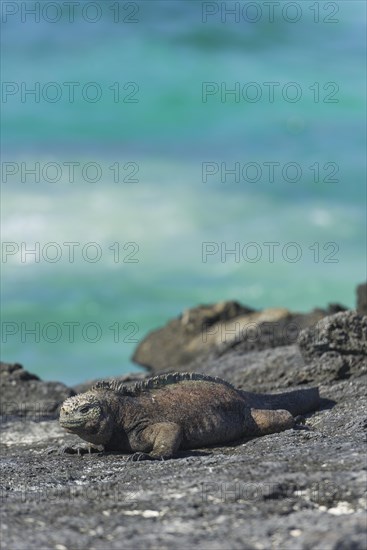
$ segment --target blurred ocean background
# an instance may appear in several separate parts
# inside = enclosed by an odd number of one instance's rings
[[[366,280],[365,204],[365,3],[360,1],[326,2],[297,2],[303,16],[292,24],[293,12],[284,17],[277,8],[273,23],[263,2],[257,2],[259,10],[221,18],[222,3],[191,1],[154,1],[144,2],[99,2],[101,18],[92,6],[80,13],[86,2],[80,2],[73,23],[60,0],[61,20],[52,6],[39,19],[27,14],[6,15],[2,31],[2,139],[2,361],[18,362],[45,379],[72,383],[136,370],[129,360],[137,341],[187,307],[233,299],[255,308],[282,306],[303,312],[335,301],[354,308],[356,284]],[[221,82],[230,90],[238,83],[245,96],[221,95]],[[222,164],[229,170],[240,163],[241,175],[223,177]],[[282,97],[284,88],[290,100],[299,88],[303,95],[296,103]],[[26,171],[37,164],[41,167],[39,181]],[[74,101],[69,100],[67,81],[76,83]],[[212,94],[203,101],[203,83],[211,83]],[[273,103],[268,98],[268,82],[276,82]],[[296,163],[302,173],[297,182],[294,165],[281,172],[287,163]],[[274,182],[268,176],[268,163],[276,162]],[[268,242],[277,242],[272,263],[269,259]],[[246,8],[247,2],[226,2],[228,6]],[[203,179],[203,162],[213,174]],[[203,21],[203,9],[217,11]],[[69,255],[71,241],[75,243],[73,263]],[[224,253],[237,247],[241,257]],[[37,93],[22,96],[22,86]],[[23,253],[39,246],[39,255]],[[69,178],[70,163],[75,163],[75,174]],[[252,99],[259,88],[262,95],[256,103]]]

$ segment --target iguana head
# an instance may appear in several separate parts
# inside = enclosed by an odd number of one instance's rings
[[[113,419],[112,414],[105,398],[103,400],[103,394],[96,393],[89,391],[65,400],[61,407],[59,421],[61,426],[71,433],[74,433],[83,439],[91,443],[98,445],[108,443],[113,429]]]

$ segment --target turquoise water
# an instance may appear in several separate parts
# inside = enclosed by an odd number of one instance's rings
[[[3,26],[2,79],[20,90],[3,97],[2,254],[2,360],[23,362],[27,368],[43,377],[72,383],[99,376],[119,374],[135,369],[129,359],[138,340],[189,306],[233,298],[255,308],[282,306],[302,311],[336,301],[354,307],[354,286],[365,279],[365,105],[364,2],[336,2],[338,23],[324,23],[326,3],[320,2],[321,22],[314,23],[313,2],[299,2],[303,16],[295,24],[277,16],[272,24],[264,16],[257,22],[220,20],[220,13],[202,23],[202,2],[137,2],[137,23],[112,23],[111,2],[104,2],[102,20],[92,24],[78,15],[72,24],[65,17],[56,23],[11,17]],[[66,82],[76,82],[74,102],[70,102]],[[101,99],[93,103],[82,95],[100,91]],[[203,83],[210,83],[212,94],[203,101]],[[25,173],[39,162],[40,177]],[[269,81],[274,83],[274,101],[269,101]],[[22,83],[37,95],[22,95]],[[290,100],[295,92],[303,94],[296,103]],[[274,163],[274,177],[269,177],[269,163]],[[71,179],[69,166],[79,162]],[[62,92],[58,101],[52,103],[53,94]],[[75,243],[72,263],[69,243]]]

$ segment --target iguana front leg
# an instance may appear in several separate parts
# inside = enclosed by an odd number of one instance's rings
[[[142,449],[153,448],[149,454],[142,452],[135,453],[130,459],[134,461],[147,460],[163,460],[172,457],[177,452],[182,440],[182,428],[177,424],[170,422],[163,422],[154,424],[144,429],[141,433],[139,438],[142,448]]]

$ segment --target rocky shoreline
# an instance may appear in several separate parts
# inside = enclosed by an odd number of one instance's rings
[[[92,381],[72,388],[56,382],[44,382],[17,364],[2,363],[0,368],[2,484],[1,526],[3,547],[13,550],[46,549],[190,549],[284,549],[361,550],[366,548],[366,471],[365,450],[367,419],[365,400],[367,369],[367,314],[366,285],[359,285],[356,311],[336,304],[304,314],[293,313],[282,308],[257,312],[233,301],[193,308],[147,336],[135,351],[134,360],[155,374],[171,371],[194,371],[222,377],[240,388],[260,392],[273,392],[318,385],[324,402],[319,411],[309,416],[306,428],[247,440],[228,446],[180,453],[178,458],[163,462],[127,463],[127,455],[109,454],[74,455],[49,453],[49,448],[74,443],[78,439],[65,433],[57,423],[58,408],[64,399],[88,388]],[[120,378],[128,383],[145,376],[133,373]]]

